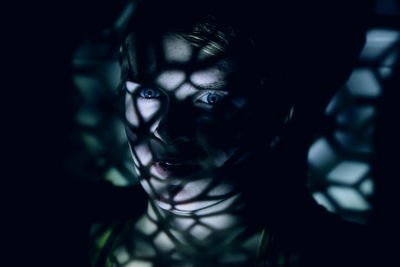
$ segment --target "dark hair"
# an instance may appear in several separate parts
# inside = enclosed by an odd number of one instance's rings
[[[351,5],[344,0],[337,0],[333,6],[329,3],[323,4],[318,1],[312,1],[305,3],[301,1],[259,1],[249,0],[242,4],[237,1],[219,0],[188,1],[182,0],[143,0],[139,4],[133,16],[127,25],[121,47],[122,80],[127,79],[132,73],[132,61],[140,61],[140,55],[134,55],[136,39],[151,39],[163,33],[170,32],[177,33],[197,47],[207,47],[211,53],[232,56],[240,59],[242,67],[241,76],[261,84],[259,92],[263,95],[257,99],[269,99],[268,104],[261,105],[263,109],[270,109],[274,114],[287,113],[291,106],[295,105],[297,116],[302,109],[302,121],[318,114],[323,114],[323,110],[336,89],[345,82],[353,67],[364,41],[365,17],[361,17],[355,22],[353,16],[363,14],[356,1]],[[339,22],[336,17],[339,13],[341,17]]]

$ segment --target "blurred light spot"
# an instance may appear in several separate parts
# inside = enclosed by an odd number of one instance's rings
[[[327,191],[330,196],[338,203],[338,205],[345,209],[354,210],[364,211],[370,209],[370,205],[369,204],[357,191],[351,188],[346,187],[334,186],[330,186]]]
[[[91,153],[96,154],[100,154],[103,149],[103,147],[100,141],[96,136],[86,133],[82,133],[81,136],[81,138],[86,147]]]
[[[125,247],[120,247],[116,249],[115,250],[114,254],[116,258],[119,263],[124,263],[129,260],[130,257],[128,252]]]
[[[202,240],[203,239],[204,239],[209,235],[211,234],[211,230],[201,225],[195,225],[190,231],[191,234],[198,239]]]
[[[235,225],[238,221],[234,216],[227,214],[219,214],[221,215],[216,215],[204,217],[201,220],[202,223],[208,226],[217,230],[229,228]]]
[[[245,241],[242,246],[243,248],[244,249],[250,252],[252,252],[256,250],[258,248],[261,236],[261,233],[257,233],[252,236]]]
[[[342,183],[350,185],[355,183],[357,182],[363,177],[367,174],[370,168],[368,164],[367,163],[350,161],[343,161],[334,168],[328,175],[328,179],[331,181]]]
[[[109,123],[110,125],[108,131],[113,133],[113,143],[116,147],[120,148],[120,147],[128,149],[127,142],[127,137],[125,129],[125,123],[121,120],[118,119],[114,120]],[[118,151],[118,154],[122,152]],[[126,155],[129,155],[127,152]]]
[[[224,253],[220,259],[220,262],[223,263],[227,264],[228,263],[235,264],[235,265],[241,262],[243,262],[247,260],[247,256],[245,254],[241,253]]]
[[[342,148],[352,152],[363,153],[367,154],[372,152],[371,141],[369,138],[363,138],[360,136],[355,135],[351,133],[340,131],[335,131],[333,135],[336,140],[340,145]]]
[[[337,157],[334,151],[331,146],[325,138],[320,138],[312,145],[308,153],[308,161],[311,166],[317,169],[323,170],[324,169],[330,169],[337,159]]]
[[[138,240],[134,245],[135,249],[135,253],[134,258],[153,257],[157,255],[156,254],[155,250],[152,245],[148,243],[145,241]]]
[[[126,266],[127,267],[151,267],[153,266],[152,263],[146,261],[138,260],[133,260],[129,262]]]
[[[373,29],[368,31],[366,44],[361,53],[360,58],[367,61],[374,61],[379,59],[379,57],[383,55],[386,50],[392,46],[395,42],[399,40],[400,36],[399,32],[394,30],[384,29]]]
[[[114,167],[111,167],[105,174],[105,178],[106,180],[111,182],[113,185],[118,186],[126,186],[129,184],[127,180],[119,171],[119,170]]]
[[[241,108],[248,102],[246,98],[242,97],[235,97],[231,99],[233,100],[232,101],[234,105],[238,108]]]
[[[187,229],[195,223],[194,219],[181,217],[177,217],[173,219],[173,224],[180,230],[185,230]]]
[[[314,192],[312,195],[316,202],[320,205],[324,207],[330,212],[335,212],[335,208],[334,207],[330,202],[328,199],[323,193],[319,192]]]
[[[377,79],[371,70],[364,68],[354,70],[349,79],[347,83],[347,86],[351,94],[355,96],[362,97],[375,97],[379,96],[381,92],[381,88]]]
[[[365,196],[369,196],[373,194],[374,190],[374,184],[372,179],[366,179],[366,180],[362,182],[360,186],[360,190]]]
[[[106,58],[109,53],[110,47],[109,49],[109,44],[105,42],[95,42],[88,40],[87,40],[82,44],[75,50],[74,59],[74,64],[78,64],[83,60],[93,60]]]
[[[162,251],[167,252],[171,250],[175,247],[173,242],[170,239],[164,232],[160,232],[154,239],[154,242],[157,247],[158,248]]]
[[[145,216],[143,216],[137,223],[137,227],[143,232],[148,235],[150,235],[152,234],[158,229],[156,225]]]
[[[375,113],[375,109],[373,106],[369,105],[370,106],[365,106],[351,107],[341,113],[337,116],[337,120],[339,124],[351,127],[359,127],[361,126],[369,120]]]
[[[75,75],[73,79],[74,83],[82,96],[86,104],[87,103],[95,103],[102,95],[102,90],[104,89],[102,85],[96,78],[88,76],[82,75]]]
[[[76,121],[80,124],[85,126],[94,127],[100,122],[101,118],[99,114],[99,112],[97,112],[89,108],[85,107],[82,107],[77,113],[76,117]]]
[[[171,255],[171,259],[178,260],[180,261],[184,259],[183,258],[178,252],[176,252]],[[183,243],[182,240],[181,242]]]
[[[171,228],[169,231],[170,235],[171,233],[172,235],[178,242],[175,241],[175,243],[177,243],[179,242],[183,244],[187,243],[187,239],[184,237],[188,237],[189,236],[187,232],[179,231],[177,231]],[[176,256],[178,256],[177,254]]]
[[[136,183],[137,181],[137,173],[132,165],[133,165],[129,157],[125,157],[124,167],[127,172],[130,174],[128,175],[131,181],[131,182]]]
[[[121,29],[125,27],[124,26],[129,20],[129,19],[132,15],[136,7],[136,2],[133,2],[129,1],[118,17],[115,22],[114,25],[115,30]]]
[[[399,49],[395,50],[386,57],[383,61],[381,65],[390,67],[394,66],[399,56]],[[400,42],[399,45],[400,47]]]
[[[344,92],[343,90],[339,90],[333,97],[330,101],[325,110],[325,113],[329,115],[330,115],[336,112],[340,108],[343,103],[345,99]]]
[[[380,67],[379,69],[378,67],[378,72],[381,78],[383,79],[387,79],[391,77],[392,73],[393,72],[391,67]]]

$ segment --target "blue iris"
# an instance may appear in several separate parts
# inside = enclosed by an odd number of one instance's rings
[[[143,87],[145,88],[140,89],[139,93],[140,97],[142,97],[148,99],[156,98],[160,96],[160,94],[158,90],[151,88],[147,87]]]
[[[220,95],[213,93],[209,93],[211,94],[208,94],[206,98],[206,102],[209,104],[215,104],[219,102],[222,98]]]

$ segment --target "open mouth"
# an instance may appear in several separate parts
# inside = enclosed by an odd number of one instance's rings
[[[156,161],[153,165],[160,176],[164,178],[169,178],[173,177],[176,178],[182,178],[191,176],[196,173],[200,171],[202,169],[200,165],[196,164],[192,164],[186,163],[182,161],[172,160],[158,160],[160,161]]]

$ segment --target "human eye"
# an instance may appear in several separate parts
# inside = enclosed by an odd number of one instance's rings
[[[209,92],[200,96],[197,100],[199,102],[203,104],[211,105],[215,105],[217,104],[225,97],[226,93],[220,92]]]
[[[138,90],[138,96],[145,99],[156,99],[160,97],[161,95],[160,91],[157,89],[149,87],[144,86]]]

